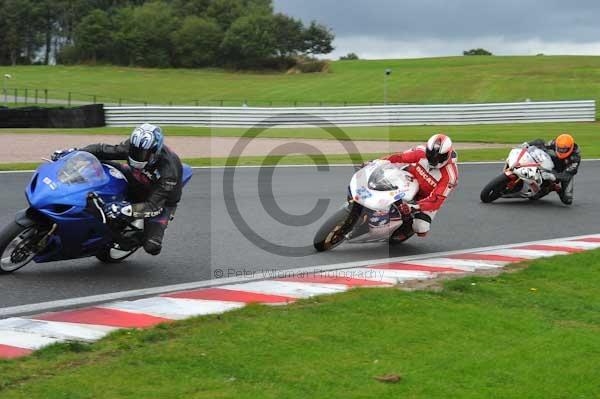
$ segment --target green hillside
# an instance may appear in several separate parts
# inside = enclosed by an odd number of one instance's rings
[[[14,78],[8,83],[11,88],[29,88],[29,98],[33,95],[32,89],[49,89],[49,98],[66,98],[69,91],[73,92],[72,99],[91,101],[94,94],[99,102],[117,102],[120,97],[124,102],[194,104],[197,99],[200,104],[219,104],[222,99],[225,105],[239,105],[246,99],[250,105],[305,105],[383,102],[383,70],[391,67],[393,71],[389,81],[389,101],[407,103],[451,103],[538,100],[600,99],[600,57],[576,56],[495,57],[459,57],[404,60],[346,61],[333,62],[329,73],[303,74],[230,72],[216,69],[185,70],[179,69],[155,69],[91,66],[64,67],[60,66],[25,66],[0,68],[0,74],[10,73]]]

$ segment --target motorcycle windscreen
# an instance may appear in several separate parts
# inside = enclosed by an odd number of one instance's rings
[[[535,162],[539,163],[541,168],[547,170],[551,170],[554,168],[554,164],[550,155],[544,151],[540,149],[534,147],[529,149],[528,152],[531,157]]]
[[[371,174],[369,178],[368,185],[369,189],[379,191],[392,191],[398,189],[397,183],[401,177],[400,174],[399,169],[391,164],[387,164],[381,166]]]
[[[26,191],[27,198],[31,206],[37,209],[64,208],[68,206],[85,206],[88,192],[104,185],[110,180],[101,164],[95,156],[86,152],[75,152],[56,162],[44,164],[39,167]]]
[[[70,185],[86,184],[91,185],[105,184],[108,180],[102,165],[96,157],[89,153],[85,152],[77,152],[68,158],[57,173],[57,179],[61,184]]]

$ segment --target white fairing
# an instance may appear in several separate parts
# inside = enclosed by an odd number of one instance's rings
[[[371,211],[375,211],[372,217],[381,219],[380,224],[370,220],[371,229],[367,237],[361,237],[361,240],[374,240],[386,238],[398,227],[402,224],[402,220],[389,220],[390,209],[395,202],[401,200],[407,202],[413,200],[419,191],[418,181],[410,173],[405,170],[407,164],[398,164],[385,160],[374,160],[355,173],[350,182],[350,193],[355,201]]]
[[[518,177],[524,182],[523,189],[518,194],[518,196],[525,197],[529,197],[534,195],[538,192],[543,181],[541,174],[542,171],[552,171],[554,167],[551,157],[544,151],[534,146],[526,148],[518,148],[512,149],[506,161],[506,171],[514,173]]]

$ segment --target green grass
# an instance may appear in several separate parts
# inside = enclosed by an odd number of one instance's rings
[[[163,127],[167,136],[224,137],[243,137],[306,139],[398,141],[426,141],[434,132],[445,132],[456,142],[503,143],[520,143],[533,137],[552,138],[563,132],[570,132],[581,145],[597,142],[600,135],[600,123],[594,122],[583,122],[581,123],[542,123],[520,124],[478,125],[450,126],[402,126],[380,127],[345,127],[339,128],[346,136],[334,136],[321,128],[274,128],[263,130],[258,130],[238,128],[214,128],[169,126]],[[103,128],[71,129],[26,129],[6,128],[0,129],[0,134],[14,133],[23,134],[75,134],[98,135],[117,135],[124,136],[130,133],[131,128],[125,127],[105,127]]]
[[[445,283],[442,292],[408,292],[392,289],[360,289],[337,295],[305,300],[287,307],[252,306],[222,315],[202,317],[141,331],[120,331],[95,344],[58,344],[22,360],[0,362],[0,395],[4,398],[128,398],[149,397],[172,398],[342,398],[375,397],[446,398],[592,398],[598,395],[598,359],[600,352],[600,251],[533,261],[528,269],[493,277],[471,277]],[[396,373],[403,378],[396,384],[378,382],[372,377]]]
[[[375,153],[373,154],[344,154],[328,155],[311,157],[303,155],[294,155],[282,157],[276,156],[257,156],[222,158],[198,158],[184,159],[183,161],[189,165],[194,167],[223,166],[246,166],[269,165],[296,165],[315,164],[319,165],[332,164],[359,164],[364,161],[381,157],[389,154],[385,153]],[[464,150],[460,152],[460,161],[464,162],[477,161],[496,161],[503,160],[506,156],[507,151],[504,149],[483,149],[481,150]],[[0,163],[0,171],[8,171],[31,170],[36,169],[39,163]]]
[[[221,128],[165,127],[167,136],[230,137],[262,137],[266,138],[356,140],[401,141],[425,142],[433,132],[445,132],[456,142],[498,143],[517,144],[537,138],[551,139],[564,132],[571,133],[581,147],[583,158],[600,158],[600,123],[537,123],[530,124],[443,126],[409,126],[346,128],[339,129],[346,135],[333,137],[330,133],[320,128],[278,129],[268,129],[262,132],[245,129]],[[52,134],[57,133],[94,135],[99,134],[119,135],[123,136],[129,134],[129,128],[108,128],[78,129],[0,129],[0,133],[17,133],[24,134],[33,133]],[[463,151],[459,155],[461,160],[492,160],[505,159],[507,150],[501,150],[501,154],[496,150]]]
[[[333,62],[330,73],[304,74],[265,73],[237,73],[214,69],[152,69],[98,66],[21,66],[0,68],[0,73],[11,73],[14,79],[8,82],[11,88],[29,88],[29,97],[34,95],[32,89],[49,89],[49,98],[66,99],[69,91],[73,92],[72,99],[92,101],[92,95],[98,95],[97,101],[116,102],[121,97],[124,102],[192,104],[197,100],[204,104],[218,105],[218,100],[225,100],[225,105],[240,105],[245,98],[252,105],[289,105],[296,101],[298,105],[341,104],[345,101],[352,103],[379,103],[383,101],[383,70],[391,67],[393,72],[389,81],[389,101],[404,103],[451,103],[541,100],[600,99],[600,57],[587,56],[495,57],[457,57],[402,60],[385,60]]]

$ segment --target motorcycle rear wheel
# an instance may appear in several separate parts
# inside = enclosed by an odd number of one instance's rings
[[[36,226],[24,227],[13,221],[0,232],[0,274],[6,274],[11,273],[27,265],[32,261],[36,254],[28,248],[29,242],[38,236],[35,233]]]
[[[483,203],[490,203],[501,197],[504,193],[506,189],[507,185],[510,179],[504,174],[498,176],[488,183],[483,189],[480,194],[480,198]]]

